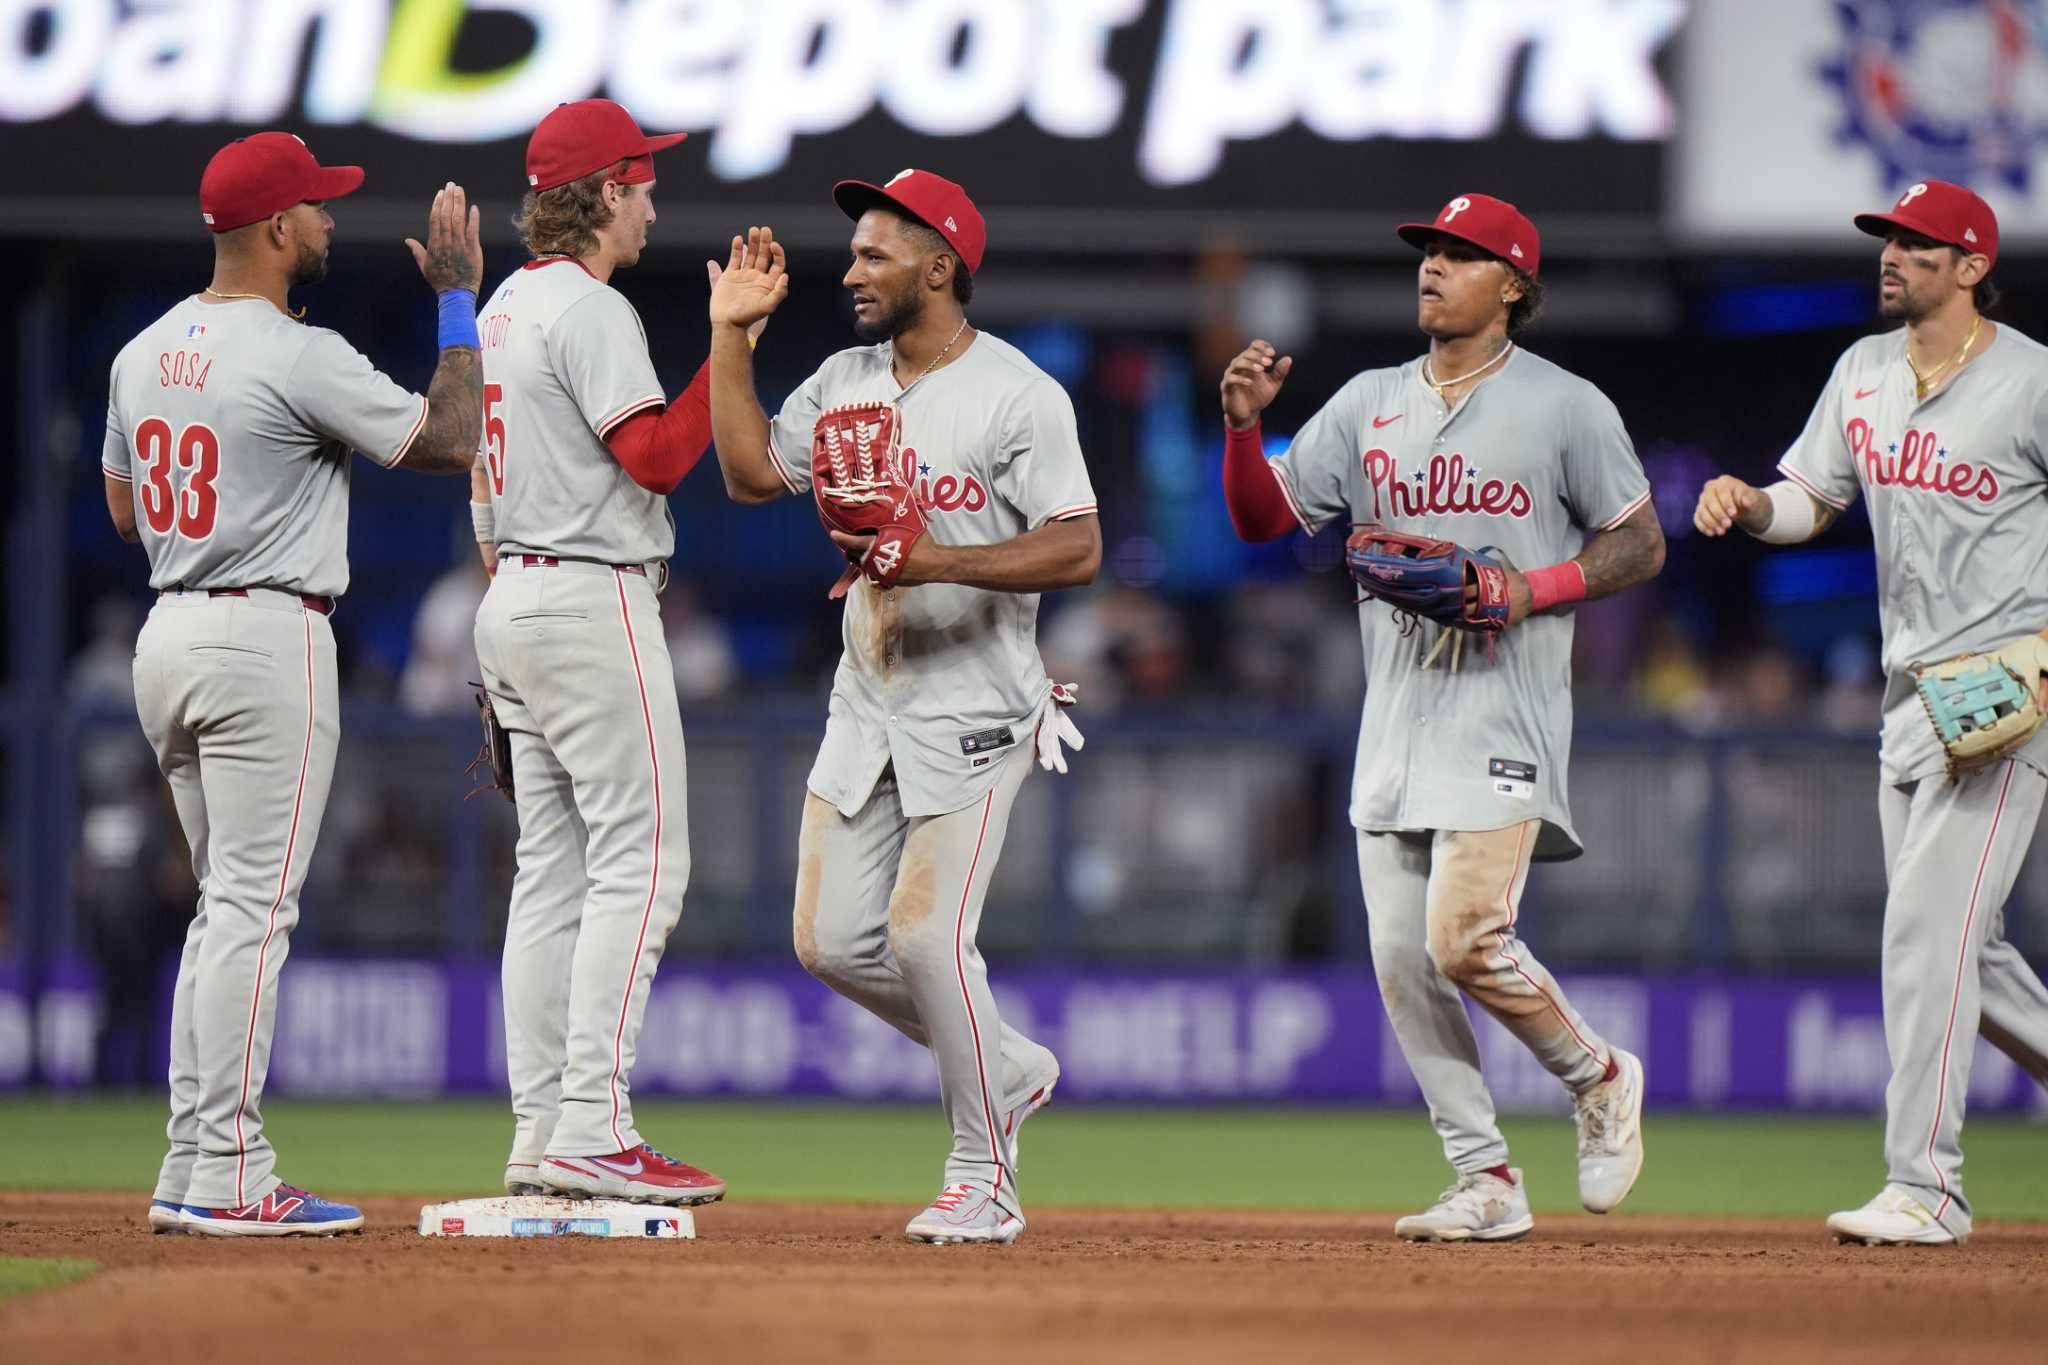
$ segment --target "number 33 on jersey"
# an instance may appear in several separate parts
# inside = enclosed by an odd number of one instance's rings
[[[194,296],[182,301],[125,346],[113,365],[102,469],[106,477],[136,484],[137,526],[149,555],[152,588],[289,584],[310,595],[339,596],[346,590],[349,451],[354,448],[389,468],[400,460],[425,421],[426,401],[391,381],[334,331],[295,323],[262,298],[208,304]]]

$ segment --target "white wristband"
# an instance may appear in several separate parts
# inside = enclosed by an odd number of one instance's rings
[[[1816,526],[1816,511],[1812,496],[1791,480],[1782,480],[1762,490],[1774,510],[1771,523],[1764,531],[1754,534],[1756,539],[1773,544],[1795,544],[1804,542],[1813,536]]]
[[[480,544],[496,544],[495,517],[495,505],[491,502],[477,502],[473,501],[469,503],[475,539]]]

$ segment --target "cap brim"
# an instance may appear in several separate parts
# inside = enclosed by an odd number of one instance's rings
[[[880,186],[867,182],[846,179],[834,185],[832,195],[834,201],[846,216],[857,221],[867,210],[878,204],[886,205],[905,213],[910,212]]]
[[[1408,223],[1397,226],[1397,235],[1405,242],[1418,249],[1425,249],[1432,238],[1440,236],[1454,239],[1468,244],[1497,259],[1501,259],[1490,247],[1468,236],[1432,223]]]
[[[1853,220],[1854,226],[1866,234],[1881,238],[1886,237],[1895,229],[1903,229],[1942,245],[1953,246],[1966,252],[1975,252],[1979,249],[1964,243],[1955,242],[1923,220],[1895,213],[1867,213],[1856,215]]]
[[[639,154],[646,155],[672,147],[687,139],[688,133],[679,132],[670,134],[647,136],[643,151]]]
[[[343,197],[359,189],[364,182],[366,172],[359,166],[332,166],[318,168],[306,196],[307,201],[324,201]]]

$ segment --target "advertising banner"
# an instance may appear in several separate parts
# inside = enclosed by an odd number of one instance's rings
[[[1970,185],[1993,205],[2005,243],[2048,240],[2048,4],[2040,0],[1853,0],[1788,4],[1778,0],[1718,0],[1696,6],[1682,46],[1681,140],[1675,149],[1670,223],[1677,238],[1697,244],[1796,240],[1849,248],[1859,239],[1849,220],[1856,213],[1888,206],[1915,182],[1932,177]]]
[[[1531,209],[1589,217],[1653,214],[1672,106],[1663,68],[1688,6],[1673,0],[971,0],[48,0],[0,6],[0,115],[6,155],[48,170],[43,199],[21,181],[0,206],[0,228],[21,231],[64,206],[97,205],[72,225],[78,233],[126,231],[192,196],[204,158],[234,133],[278,126],[302,134],[325,162],[362,163],[371,172],[358,204],[421,199],[451,177],[483,197],[521,190],[524,137],[556,104],[600,94],[623,102],[649,130],[690,132],[662,179],[689,188],[677,208],[819,206],[833,181],[921,165],[967,182],[984,207],[1070,213],[1104,241],[1129,241],[1128,211],[1201,209],[1290,216],[1426,209],[1479,184]]]
[[[1124,1103],[1420,1103],[1418,1093],[1386,1023],[1372,976],[1355,970],[1192,972],[1041,969],[998,974],[994,989],[1004,1017],[1060,1054],[1062,1100]],[[1877,1112],[1889,1070],[1876,980],[1581,976],[1563,981],[1574,1002],[1611,1040],[1644,1056],[1652,1104],[1676,1108]],[[706,969],[670,963],[654,984],[633,1081],[639,1095],[904,1101],[936,1098],[935,1074],[925,1050],[792,967]],[[502,1019],[495,964],[293,959],[283,978],[269,1083],[276,1094],[411,1097],[505,1093]],[[38,1055],[46,1083],[91,1085],[100,1001],[89,972],[74,963],[54,972],[34,999],[19,975],[0,970],[0,1087],[24,1084]],[[1489,1018],[1475,1017],[1484,1067],[1499,1106],[1506,1112],[1567,1113],[1562,1087]],[[2048,1112],[2041,1089],[2007,1057],[1980,1042],[1969,1078],[1972,1111]]]

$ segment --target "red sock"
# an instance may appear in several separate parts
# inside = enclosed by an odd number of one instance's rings
[[[1492,1176],[1510,1185],[1514,1184],[1511,1171],[1506,1164],[1484,1169],[1481,1173]]]

